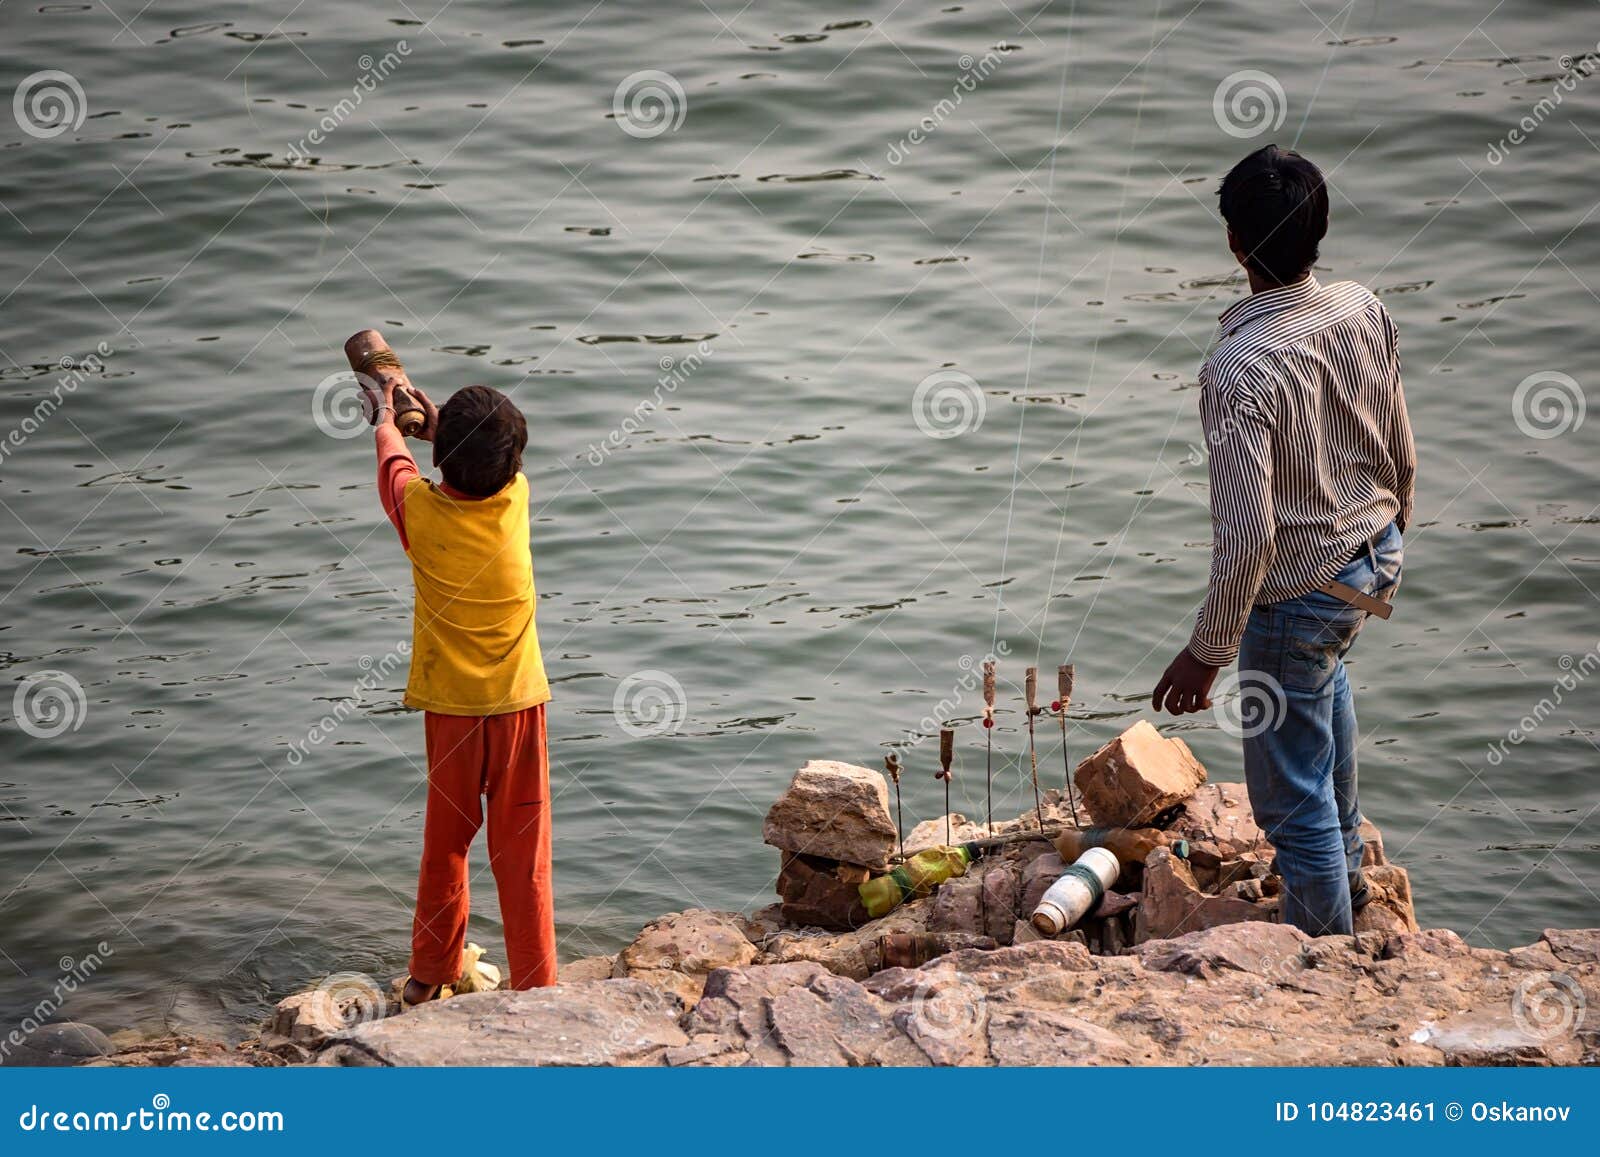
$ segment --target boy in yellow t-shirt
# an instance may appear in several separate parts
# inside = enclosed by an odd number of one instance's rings
[[[487,810],[489,855],[500,898],[511,988],[552,986],[557,973],[553,902],[545,704],[550,698],[535,626],[535,592],[529,543],[528,485],[520,467],[527,436],[524,416],[502,393],[486,386],[467,386],[437,410],[417,388],[411,388],[429,418],[419,437],[433,443],[433,463],[442,473],[442,484],[423,478],[395,423],[391,378],[374,408],[379,494],[412,565],[415,593],[412,654],[405,703],[424,712],[429,781],[406,1004],[431,1000],[460,975],[469,909],[467,853]]]

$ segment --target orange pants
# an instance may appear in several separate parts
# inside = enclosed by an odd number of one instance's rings
[[[453,983],[460,975],[469,914],[468,850],[484,819],[482,801],[487,797],[489,858],[499,894],[511,988],[524,989],[556,984],[557,966],[552,879],[550,811],[545,707],[541,704],[513,713],[479,717],[424,713],[429,770],[424,839],[413,931],[410,971],[413,978],[428,985]]]

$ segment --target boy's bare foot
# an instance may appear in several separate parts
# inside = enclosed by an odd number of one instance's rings
[[[412,978],[408,978],[402,994],[402,1001],[405,1006],[410,1007],[437,999],[443,986],[439,985],[429,985]]]

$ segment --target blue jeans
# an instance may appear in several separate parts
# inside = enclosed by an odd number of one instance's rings
[[[1281,919],[1312,935],[1348,934],[1353,930],[1349,877],[1359,869],[1363,853],[1357,785],[1357,728],[1353,700],[1343,660],[1368,614],[1327,594],[1315,593],[1252,609],[1238,655],[1241,695],[1266,708],[1247,721],[1243,748],[1246,783],[1256,820],[1275,847],[1282,882]],[[1367,594],[1383,595],[1401,581],[1402,537],[1392,524],[1367,551],[1341,569],[1337,580]]]

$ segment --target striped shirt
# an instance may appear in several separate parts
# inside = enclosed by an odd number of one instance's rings
[[[1403,532],[1412,514],[1415,450],[1401,384],[1396,326],[1375,295],[1353,281],[1322,285],[1312,275],[1297,283],[1251,296],[1223,313],[1216,346],[1200,371],[1200,411],[1209,451],[1213,548],[1208,591],[1187,649],[1202,662],[1224,667],[1234,660],[1251,608],[1305,595],[1334,578],[1359,547],[1396,521]]]

